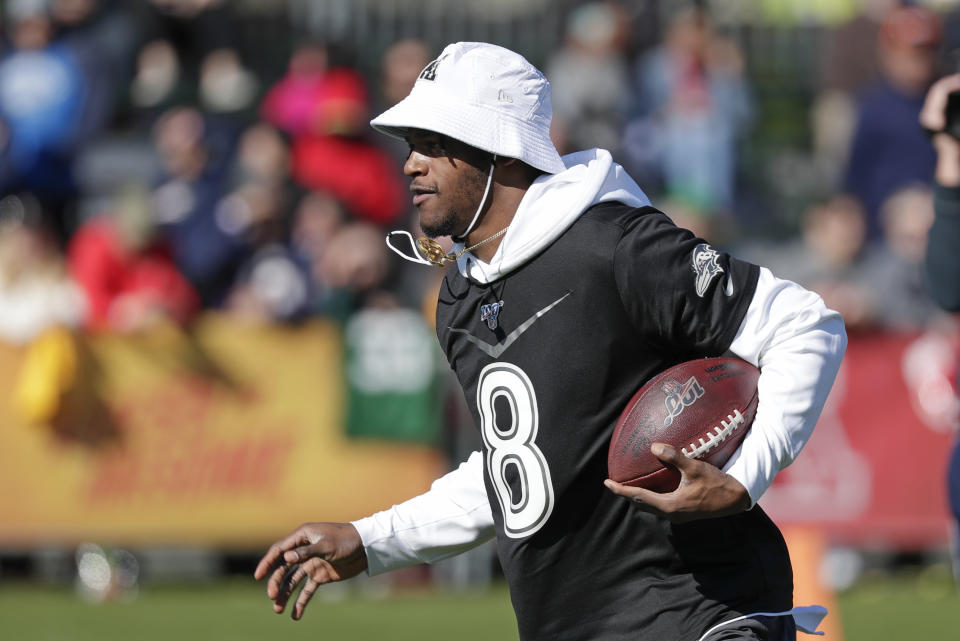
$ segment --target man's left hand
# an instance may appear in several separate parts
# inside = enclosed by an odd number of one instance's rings
[[[605,486],[614,493],[634,501],[639,509],[677,523],[729,515],[748,510],[752,503],[747,491],[738,481],[711,464],[687,457],[670,445],[655,442],[651,447],[651,452],[666,465],[677,469],[682,477],[677,489],[669,493],[658,493],[646,489],[624,485],[609,479],[604,481]]]

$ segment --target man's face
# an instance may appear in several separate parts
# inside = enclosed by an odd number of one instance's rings
[[[460,142],[433,132],[412,129],[407,137],[410,153],[404,165],[404,173],[412,179],[410,190],[414,194],[413,203],[418,210],[421,229],[429,237],[456,236],[464,232],[472,219],[483,196],[491,160],[488,154]]]

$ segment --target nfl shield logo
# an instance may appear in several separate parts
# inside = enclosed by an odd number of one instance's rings
[[[498,301],[498,302],[481,306],[481,321],[486,322],[487,326],[490,330],[495,330],[498,326],[498,319],[499,313],[504,303],[503,301]]]

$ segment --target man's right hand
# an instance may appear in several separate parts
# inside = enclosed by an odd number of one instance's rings
[[[269,576],[267,583],[267,596],[274,601],[274,612],[282,613],[290,597],[299,585],[304,583],[292,611],[292,619],[299,620],[312,596],[320,585],[353,577],[367,569],[367,560],[361,538],[353,525],[346,523],[306,523],[284,538],[274,543],[260,561],[254,573],[255,578],[259,580]]]

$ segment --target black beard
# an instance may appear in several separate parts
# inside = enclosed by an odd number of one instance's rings
[[[435,239],[439,237],[448,236],[453,236],[457,230],[454,228],[457,223],[455,215],[449,215],[435,225],[425,225],[421,222],[421,229],[425,235],[429,238]]]
[[[458,202],[475,200],[475,204],[471,204],[471,219],[477,207],[481,206],[482,196],[485,192],[487,177],[482,171],[474,167],[475,171],[466,173],[462,183],[458,184],[453,192]],[[466,239],[458,239],[458,234],[465,232],[470,219],[465,222],[461,220],[460,213],[455,208],[448,211],[445,217],[432,226],[424,226],[421,220],[421,229],[427,237],[434,238],[449,236],[458,242]]]

